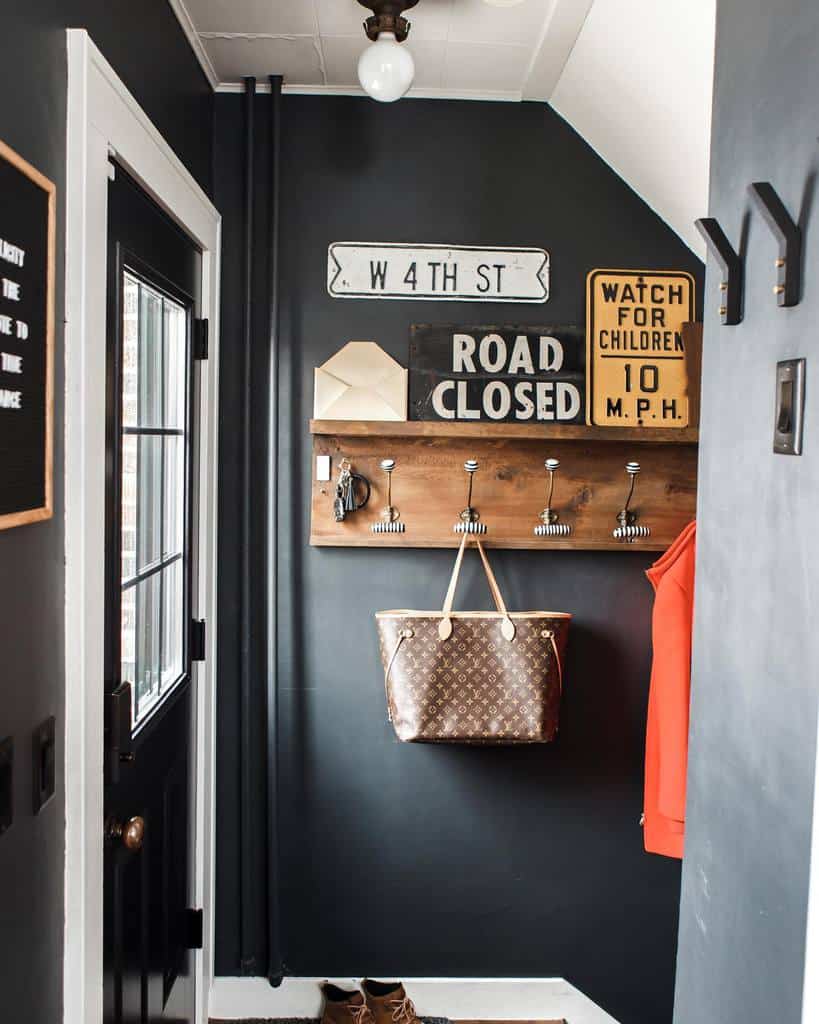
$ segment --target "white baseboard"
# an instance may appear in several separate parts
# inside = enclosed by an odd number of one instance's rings
[[[453,1020],[565,1020],[570,1024],[618,1024],[613,1018],[564,979],[501,979],[405,978],[406,988],[420,1015],[448,1017]],[[320,983],[328,979],[314,978],[286,978],[280,987],[272,988],[265,978],[216,977],[211,990],[210,1017],[219,1020],[237,1020],[274,1018],[317,1018],[321,1009]],[[338,986],[353,988],[360,979],[330,978]]]

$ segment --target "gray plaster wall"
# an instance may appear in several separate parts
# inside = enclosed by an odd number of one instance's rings
[[[644,853],[640,828],[652,593],[643,573],[655,556],[648,552],[492,551],[492,564],[510,608],[560,608],[573,613],[558,740],[549,746],[499,749],[399,744],[387,721],[373,613],[380,608],[433,606],[442,600],[452,568],[454,551],[309,548],[313,371],[350,339],[375,340],[405,366],[412,323],[584,323],[585,275],[595,267],[679,268],[702,278],[702,265],[675,235],[554,111],[544,105],[411,100],[393,108],[361,98],[284,96],[282,104],[279,546],[279,729],[267,741],[277,750],[280,911],[276,924],[285,972],[297,976],[565,977],[624,1024],[669,1024],[672,1012],[680,863]],[[261,973],[268,951],[253,944],[255,900],[242,907],[242,891],[263,894],[270,877],[241,833],[241,800],[259,813],[267,780],[261,773],[242,789],[238,626],[242,502],[264,508],[265,441],[252,445],[254,475],[249,496],[242,493],[240,412],[249,399],[253,417],[266,406],[267,374],[255,372],[249,398],[242,381],[243,96],[219,95],[216,100],[214,191],[224,227],[220,392],[221,436],[216,894],[216,974]],[[552,257],[552,292],[547,306],[332,299],[326,291],[327,244],[348,239],[546,246]],[[457,600],[461,608],[486,608],[491,601],[474,552],[466,562]],[[267,339],[266,303],[254,301],[254,353],[262,366]],[[266,210],[256,214],[256,268],[266,270]],[[263,203],[271,178],[259,159],[256,200]],[[267,123],[266,96],[255,110],[259,138]],[[252,546],[254,566],[264,566],[263,551]],[[266,639],[255,627],[252,651]]]
[[[738,327],[720,327],[717,318],[719,272],[709,261],[706,286],[695,637],[687,819],[674,1024],[796,1024],[800,1022],[817,718],[819,555],[816,508],[819,503],[819,224],[816,213],[819,4],[814,0],[718,0],[710,210],[746,257],[744,320]],[[805,233],[804,295],[796,308],[778,308],[774,295],[776,244],[747,196],[748,183],[770,180]],[[807,356],[807,401],[804,455],[798,458],[772,454],[776,362]]]

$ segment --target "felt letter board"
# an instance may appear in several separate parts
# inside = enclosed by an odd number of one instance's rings
[[[0,530],[50,518],[52,514],[54,290],[55,286],[55,185],[0,141]]]

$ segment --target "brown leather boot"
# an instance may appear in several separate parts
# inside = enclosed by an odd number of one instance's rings
[[[367,1005],[361,992],[355,991],[351,992],[345,991],[330,983],[326,983],[321,986],[324,999],[324,1006],[321,1019],[321,1024],[373,1024],[372,1013]]]
[[[414,1005],[407,995],[402,984],[397,982],[391,983],[384,983],[366,979],[361,983],[367,1005],[371,1012],[375,1024],[421,1024],[417,1015]]]

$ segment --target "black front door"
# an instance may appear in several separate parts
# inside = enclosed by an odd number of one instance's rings
[[[193,943],[196,919],[191,909],[193,798],[192,590],[196,503],[192,494],[196,401],[192,343],[201,275],[201,257],[195,246],[120,168],[114,165],[109,189],[106,581],[105,928],[104,1024],[153,1024],[194,1021]]]

